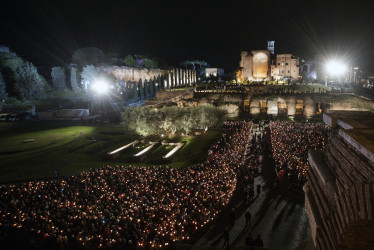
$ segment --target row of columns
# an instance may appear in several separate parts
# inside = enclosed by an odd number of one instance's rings
[[[174,68],[174,69],[168,72],[167,79],[167,83],[165,87],[172,88],[172,87],[187,86],[193,86],[197,81],[197,75],[196,70],[188,69],[182,69]]]

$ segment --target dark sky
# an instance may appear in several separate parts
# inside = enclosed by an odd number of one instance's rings
[[[289,1],[255,0],[239,1],[211,1],[207,0],[193,1],[168,1],[154,0],[150,1],[76,0],[21,1],[14,0],[0,3],[0,44],[8,46],[15,52],[38,65],[61,64],[70,63],[73,51],[81,47],[95,46],[106,52],[115,52],[122,57],[128,54],[139,53],[159,58],[173,64],[189,59],[198,59],[206,61],[215,67],[223,67],[228,70],[237,68],[241,50],[266,49],[267,40],[275,40],[275,53],[293,53],[301,57],[313,57],[316,53],[331,57],[341,55],[356,63],[367,65],[374,59],[374,14],[368,3],[357,1],[348,2],[311,0]]]

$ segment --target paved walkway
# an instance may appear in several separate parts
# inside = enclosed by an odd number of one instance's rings
[[[281,187],[274,189],[275,175],[274,166],[269,157],[270,152],[269,148],[265,148],[263,166],[258,177],[255,178],[254,188],[259,184],[263,187],[261,192],[254,200],[251,204],[243,204],[240,198],[241,194],[235,194],[230,205],[217,220],[200,239],[195,245],[195,248],[214,247],[217,249],[224,249],[224,244],[223,231],[225,227],[230,227],[230,249],[238,249],[245,245],[245,239],[250,231],[255,239],[260,233],[264,242],[264,247],[270,249],[311,249],[311,232],[304,205],[304,193],[299,190],[287,190],[287,187]],[[229,214],[231,207],[235,207],[236,218],[235,225],[231,226],[231,222]],[[247,227],[244,214],[247,210],[251,211],[252,216],[251,223]]]

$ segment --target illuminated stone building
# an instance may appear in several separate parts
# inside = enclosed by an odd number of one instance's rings
[[[334,111],[323,115],[324,122],[333,129],[329,142],[325,150],[321,151],[309,150],[309,157],[308,182],[304,189],[305,193],[305,206],[311,227],[313,240],[317,249],[373,249],[374,243],[374,149],[374,114],[367,111]]]
[[[205,71],[205,76],[207,77],[212,76],[216,77],[220,77],[224,75],[224,69],[222,68],[206,68]]]
[[[271,55],[271,51],[267,50],[252,50],[251,53],[244,51],[241,52],[240,69],[236,76],[238,76],[237,80],[241,82],[250,81],[258,81],[279,80],[283,80],[288,79],[295,80],[299,79],[300,73],[299,58],[291,54],[280,54],[276,55],[276,59],[274,64]],[[274,51],[274,47],[272,47],[272,51]]]
[[[241,59],[240,63],[241,73],[242,78],[241,81],[257,81],[270,80],[270,52],[267,50],[252,50],[251,53],[244,51],[241,52]]]
[[[271,75],[274,80],[291,79],[298,79],[300,74],[299,67],[299,58],[291,54],[277,54],[276,59],[276,65],[272,65],[271,70]]]

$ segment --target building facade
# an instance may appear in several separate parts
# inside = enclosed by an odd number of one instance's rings
[[[237,80],[241,82],[252,81],[258,81],[281,80],[298,80],[300,77],[300,71],[299,58],[291,54],[280,54],[276,55],[276,59],[274,64],[271,55],[271,51],[267,50],[252,50],[251,53],[244,51],[241,52],[241,59],[239,64],[240,70],[237,74],[238,79]]]
[[[270,51],[266,50],[252,50],[251,53],[244,51],[241,52],[241,59],[240,63],[241,73],[242,80],[241,78],[240,81],[259,81],[270,80]]]
[[[212,76],[216,77],[220,77],[224,75],[224,69],[222,68],[206,68],[205,71],[205,76],[207,77]]]
[[[272,74],[273,79],[279,80],[282,79],[298,79],[300,75],[299,68],[299,58],[291,54],[277,54],[276,59],[276,63],[274,71]]]

